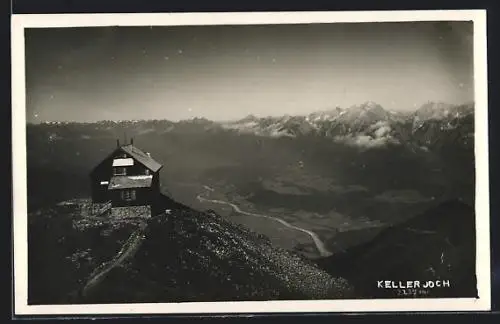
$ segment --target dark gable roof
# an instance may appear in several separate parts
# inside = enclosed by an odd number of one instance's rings
[[[162,165],[153,159],[144,152],[130,144],[117,148],[105,158],[97,165],[91,170],[90,175],[93,176],[99,167],[108,159],[115,155],[117,151],[122,151],[132,156],[137,161],[142,164],[153,172],[156,172],[162,168]]]
[[[120,149],[126,153],[130,155],[136,160],[142,164],[147,168],[153,172],[157,172],[160,168],[161,170],[162,165],[149,156],[144,152],[134,146],[130,144],[128,145],[122,146]]]

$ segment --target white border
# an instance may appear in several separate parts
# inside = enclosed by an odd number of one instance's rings
[[[65,14],[43,15],[12,15],[12,91],[13,194],[14,266],[15,302],[14,315],[66,315],[89,314],[145,314],[234,313],[333,312],[439,311],[486,311],[491,309],[490,293],[489,191],[488,158],[487,80],[486,41],[486,10],[440,10],[433,11],[319,12],[270,12],[248,13],[175,13],[147,14]],[[474,21],[474,65],[476,116],[475,123],[476,185],[477,269],[479,299],[424,299],[287,301],[243,302],[210,302],[188,303],[77,305],[27,305],[27,199],[26,176],[26,141],[24,39],[24,28],[107,26],[222,25],[363,22],[442,21]]]

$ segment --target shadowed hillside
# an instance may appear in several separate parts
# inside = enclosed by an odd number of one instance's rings
[[[435,289],[416,293],[416,297],[473,297],[477,295],[475,271],[475,224],[474,209],[468,205],[458,201],[448,201],[437,206],[420,215],[400,224],[388,228],[379,233],[374,239],[364,244],[351,248],[345,253],[338,254],[318,261],[322,268],[335,275],[344,276],[365,296],[374,298],[393,297],[402,292],[394,289],[386,290],[377,288],[377,280],[405,281],[410,280],[450,280],[450,287]]]
[[[165,212],[145,221],[130,219],[90,219],[83,214],[82,204],[64,204],[39,213],[31,217],[30,234],[30,303],[35,304],[58,303],[80,303],[163,302],[244,300],[348,298],[354,292],[346,280],[329,275],[304,258],[281,249],[274,248],[266,238],[225,220],[213,212],[198,212],[164,196],[155,206]],[[100,279],[91,290],[82,295],[82,290],[100,267],[117,254],[140,223],[146,225],[142,242],[134,247],[134,252]]]

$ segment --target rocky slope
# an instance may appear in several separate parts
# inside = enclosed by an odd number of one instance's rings
[[[387,228],[366,243],[356,246],[327,258],[311,261],[292,253],[272,246],[267,238],[225,220],[212,211],[198,212],[164,197],[159,207],[163,212],[149,219],[123,218],[97,218],[86,215],[82,208],[88,202],[71,202],[31,215],[29,233],[29,304],[158,302],[320,299],[415,297],[476,297],[474,212],[471,207],[458,201],[443,203],[405,222]],[[402,281],[417,280],[421,282],[442,280],[449,281],[451,287],[428,289],[381,289],[376,286],[378,280]],[[114,267],[108,267],[110,261],[117,260],[121,261]],[[93,287],[82,293],[92,280]],[[99,269],[109,268],[101,276]],[[138,238],[138,227],[144,228]]]
[[[163,205],[169,209],[149,220],[145,233],[145,239],[135,255],[127,260],[126,265],[113,270],[91,296],[86,297],[86,302],[163,302],[297,299],[348,298],[352,293],[350,285],[342,278],[332,277],[307,260],[283,250],[272,247],[266,238],[225,220],[213,212],[199,212],[178,204],[173,207],[168,199],[164,198]]]
[[[345,279],[331,276],[311,262],[299,256],[272,246],[266,238],[225,220],[213,212],[199,212],[164,197],[155,207],[165,211],[145,221],[132,218],[124,219],[96,219],[83,213],[82,204],[73,203],[54,207],[31,216],[29,250],[30,276],[30,304],[54,303],[165,302],[245,300],[349,298],[353,293],[352,288]],[[144,237],[126,259],[121,259],[119,265],[110,269],[104,264],[117,255],[130,236],[141,224],[145,224]],[[82,295],[82,290],[96,273],[95,269],[99,267],[107,268],[105,276],[100,276],[97,284]]]
[[[71,294],[81,288],[92,271],[115,256],[122,246],[136,229],[144,220],[140,218],[104,217],[93,217],[90,212],[90,201],[85,199],[71,199],[63,202],[42,207],[28,214],[28,304],[53,304],[68,303]]]

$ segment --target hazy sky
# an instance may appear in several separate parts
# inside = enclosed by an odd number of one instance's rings
[[[289,114],[301,114],[340,106],[344,107],[374,100],[389,110],[408,110],[415,109],[429,100],[461,103],[473,100],[473,65],[472,22],[421,22],[417,23],[381,23],[239,26],[124,27],[66,28],[31,29],[26,31],[27,121],[70,120],[80,121],[132,119],[167,119],[174,120],[201,117],[217,120],[240,118],[250,114],[261,116]]]

